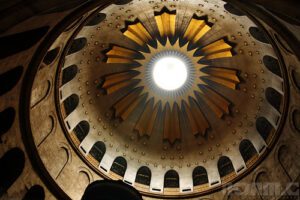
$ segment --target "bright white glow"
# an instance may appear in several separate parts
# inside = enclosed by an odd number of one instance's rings
[[[187,67],[184,62],[180,59],[175,57],[163,57],[158,60],[155,63],[153,70],[153,75],[154,81],[157,85],[159,87],[162,89],[170,91],[178,89],[186,82],[187,78]]]

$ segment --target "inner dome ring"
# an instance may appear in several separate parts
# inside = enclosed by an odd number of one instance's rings
[[[152,57],[147,65],[146,70],[146,80],[151,89],[161,94],[167,95],[168,94],[173,94],[178,92],[182,94],[192,86],[194,80],[195,70],[193,64],[191,60],[188,56],[183,53],[176,50],[166,50],[156,54]],[[184,73],[182,77],[178,77],[179,82],[175,82],[174,84],[171,83],[167,85],[158,85],[157,80],[156,81],[154,76],[157,76],[159,71],[161,71],[161,70],[157,68],[164,66],[158,66],[160,61],[166,62],[168,58],[173,59],[173,61],[177,60],[182,63],[177,63],[182,66],[181,67],[177,65],[175,68],[183,73]],[[165,84],[167,80],[161,80],[160,84]],[[165,75],[160,75],[160,77],[161,77]]]

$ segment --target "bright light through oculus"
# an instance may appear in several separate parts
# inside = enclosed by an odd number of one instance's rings
[[[179,58],[172,56],[168,57],[162,57],[157,60],[154,65],[153,72],[153,77],[154,81],[159,88],[170,91],[179,89],[179,88],[183,86],[187,79],[188,74],[187,70],[187,66],[185,65],[184,61]]]

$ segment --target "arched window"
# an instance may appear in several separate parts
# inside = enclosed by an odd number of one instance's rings
[[[38,28],[10,35],[1,37],[0,40],[1,47],[0,50],[0,59],[2,59],[28,49],[34,45],[48,32],[49,26],[46,26]]]
[[[170,170],[168,171],[167,171],[164,177],[164,187],[167,188],[179,188],[179,177],[178,173],[174,170]]]
[[[267,69],[273,73],[281,77],[282,77],[282,76],[278,60],[276,58],[266,55],[263,58],[263,62]]]
[[[121,157],[117,157],[114,161],[110,170],[115,173],[122,177],[124,176],[127,168],[127,160],[126,162],[125,158]]]
[[[218,162],[218,170],[221,178],[225,177],[227,175],[232,174],[230,173],[234,172],[234,168],[232,163],[230,159],[228,157],[224,156],[220,157],[220,158]]]
[[[43,62],[47,65],[50,65],[56,58],[57,57],[60,50],[60,48],[58,47],[56,48],[51,50],[47,52],[47,53],[44,58]]]
[[[232,5],[232,4],[227,3],[223,5],[225,6],[224,7],[226,11],[230,12],[230,13],[238,16],[242,16],[245,15],[242,11]]]
[[[22,66],[18,66],[8,71],[3,73],[4,74],[0,74],[0,86],[1,84],[0,91],[0,96],[1,96],[6,93],[10,91],[10,90],[14,88],[14,87],[18,82],[22,75],[23,69],[23,67]],[[3,48],[2,46],[1,49]]]
[[[4,194],[17,179],[21,174],[24,168],[25,162],[25,158],[24,154],[22,150],[18,148],[13,148],[4,154],[2,158],[0,160],[0,197]]]
[[[79,141],[82,142],[89,132],[90,128],[89,123],[86,121],[82,121],[73,129],[75,130],[73,130]]]
[[[79,98],[76,94],[72,94],[72,95],[68,97],[68,98],[64,100],[63,105],[64,103],[65,112],[67,116],[73,112],[75,110],[79,103]]]
[[[0,143],[2,143],[1,138],[2,135],[8,131],[11,127],[14,121],[15,117],[15,112],[14,108],[10,107],[8,108],[7,108],[1,112],[0,113],[0,124],[1,122],[0,129]]]
[[[72,65],[70,66],[69,66],[65,68],[64,69],[62,72],[62,85],[66,84],[67,83],[73,79],[73,77],[74,79],[78,71],[78,69],[77,65]]]
[[[94,26],[98,24],[103,21],[106,17],[106,14],[102,13],[98,13],[90,19],[88,21],[86,25],[84,26]]]
[[[250,27],[249,30],[250,34],[257,40],[263,43],[265,43],[269,44],[269,42],[266,36],[265,35],[259,28],[255,27]]]
[[[137,173],[136,177],[135,182],[146,185],[150,186],[148,185],[150,185],[151,177],[151,172],[149,168],[145,166],[141,166],[143,167],[140,167]]]
[[[39,185],[35,185],[33,186],[29,189],[25,195],[22,200],[44,200],[45,198],[45,193],[43,187]]]
[[[269,121],[265,118],[263,117],[259,117],[256,121],[256,128],[259,133],[264,140],[267,141],[269,135],[273,128]]]
[[[87,39],[85,38],[78,38],[73,41],[71,46],[67,54],[68,55],[75,53],[79,51],[84,48],[87,42]]]
[[[208,177],[207,172],[205,168],[201,166],[196,167],[193,171],[193,175],[192,173],[193,179],[193,185],[196,186],[208,183]]]
[[[254,156],[258,154],[255,148],[252,143],[248,140],[244,140],[240,142],[239,150],[246,164],[247,160],[248,161]]]
[[[267,101],[276,109],[277,109],[279,112],[281,103],[282,95],[274,89],[272,88],[267,88],[265,93]]]
[[[95,143],[89,153],[90,153],[92,157],[94,157],[98,162],[102,162],[101,161],[106,151],[106,148],[104,143],[100,141],[99,141]]]

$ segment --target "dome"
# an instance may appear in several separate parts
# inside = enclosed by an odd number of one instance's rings
[[[0,92],[1,103],[0,118],[6,122],[1,131],[3,152],[13,147],[25,158],[17,161],[19,166],[25,165],[25,175],[12,191],[5,187],[6,195],[21,195],[21,188],[33,185],[28,196],[36,190],[45,199],[81,199],[86,188],[90,183],[93,190],[98,191],[93,181],[104,180],[115,180],[118,187],[129,193],[128,188],[135,187],[134,196],[138,193],[145,199],[197,199],[201,197],[209,199],[237,198],[239,192],[242,198],[252,195],[247,189],[254,183],[256,197],[264,199],[264,191],[259,184],[274,182],[291,191],[299,178],[299,156],[297,152],[299,141],[299,63],[297,51],[299,43],[294,35],[299,30],[295,28],[283,33],[281,27],[296,27],[294,20],[282,18],[268,9],[271,5],[255,5],[251,3],[216,1],[189,1],[133,0],[129,1],[97,1],[62,10],[46,11],[12,27],[11,32],[0,38],[7,48],[0,53],[2,57],[1,65],[20,63],[16,68],[1,71],[0,82],[6,85]],[[34,28],[37,24],[45,26],[21,33],[14,33],[28,26]],[[115,182],[108,181],[101,191]],[[0,162],[11,162],[3,156]],[[11,48],[12,41],[19,48]],[[28,42],[21,39],[28,38]]]

